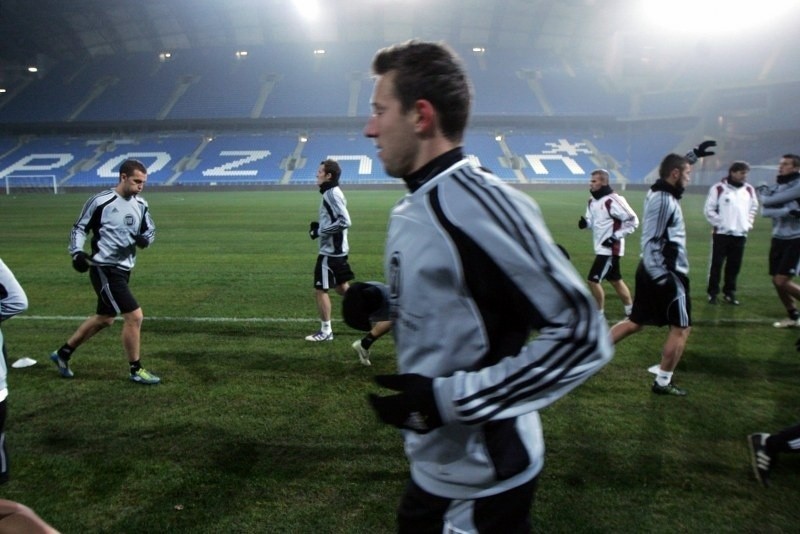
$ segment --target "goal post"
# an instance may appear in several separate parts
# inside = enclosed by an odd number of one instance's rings
[[[57,175],[8,175],[3,178],[5,182],[5,192],[7,196],[13,193],[49,193],[58,194],[58,186]]]

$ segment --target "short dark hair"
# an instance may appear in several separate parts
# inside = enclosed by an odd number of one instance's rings
[[[450,47],[443,43],[426,42],[417,40],[411,40],[378,50],[372,62],[372,70],[375,75],[383,75],[391,71],[395,73],[393,90],[395,95],[401,103],[403,113],[411,110],[417,100],[423,99],[430,102],[438,114],[443,135],[451,141],[461,142],[469,118],[472,96],[472,88],[464,67],[459,57]]]
[[[128,176],[132,175],[137,170],[143,173],[143,174],[147,174],[147,169],[141,161],[134,159],[126,159],[121,165],[119,171],[120,175],[124,174]]]
[[[326,174],[331,174],[331,182],[338,184],[341,173],[341,168],[337,161],[331,159],[327,159],[319,163],[322,165]]]
[[[781,157],[787,159],[791,159],[795,168],[800,167],[800,156],[794,154],[788,153],[790,154],[785,154]]]
[[[729,168],[729,174],[736,172],[745,171],[749,171],[750,167],[748,163],[744,161],[734,161]]]
[[[672,153],[665,156],[659,167],[659,177],[662,179],[667,179],[673,170],[677,169],[682,171],[684,166],[690,163],[688,159],[678,154]]]

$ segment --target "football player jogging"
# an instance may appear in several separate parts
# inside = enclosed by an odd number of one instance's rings
[[[792,279],[797,274],[800,263],[800,156],[793,154],[786,154],[780,159],[776,184],[770,187],[759,187],[762,206],[762,216],[772,218],[772,236],[769,257],[769,273],[778,296],[789,317],[773,324],[777,328],[800,327],[800,313],[797,308],[797,302],[800,298],[800,287]]]
[[[116,187],[95,195],[86,202],[70,234],[69,252],[72,257],[72,265],[80,274],[88,271],[97,299],[95,314],[86,319],[62,346],[49,355],[62,377],[72,379],[74,374],[69,364],[75,351],[97,333],[113,324],[116,316],[122,314],[122,345],[129,364],[130,380],[140,384],[159,384],[160,378],[142,367],[140,356],[140,332],[144,313],[129,288],[130,274],[136,263],[136,248],[147,248],[155,240],[155,226],[146,201],[139,196],[147,180],[147,170],[141,162],[130,159],[123,162],[119,170],[119,180]],[[91,232],[90,255],[84,251],[84,245]]]
[[[662,349],[662,357],[651,389],[654,394],[684,396],[688,393],[674,384],[672,380],[674,371],[683,354],[691,328],[691,305],[688,273],[689,269],[685,223],[679,201],[690,180],[692,165],[698,158],[714,154],[706,149],[717,144],[713,141],[705,141],[687,155],[669,154],[662,161],[659,168],[659,179],[652,185],[645,198],[642,221],[641,257],[636,274],[636,285],[632,310],[630,316],[612,327],[611,334],[614,344],[639,331],[646,325],[669,326],[667,339]]]
[[[309,235],[312,240],[319,238],[319,250],[314,272],[315,299],[320,320],[320,328],[316,333],[306,336],[305,340],[314,342],[333,341],[331,321],[332,309],[329,291],[332,287],[340,296],[345,294],[354,275],[348,262],[349,245],[348,240],[348,228],[352,225],[346,203],[346,199],[339,185],[341,169],[336,161],[328,159],[320,163],[316,176],[316,183],[322,196],[319,208],[319,220],[310,222]]]
[[[0,323],[26,310],[28,306],[27,296],[11,270],[0,259]],[[9,461],[4,430],[7,412],[8,385],[7,380],[7,358],[5,340],[0,329],[0,345],[3,353],[0,357],[0,484],[6,483],[9,479]]]
[[[598,371],[613,356],[607,328],[580,276],[555,244],[534,200],[469,162],[461,145],[471,104],[471,86],[462,63],[448,47],[439,43],[411,41],[378,51],[371,66],[376,79],[371,101],[373,111],[363,133],[374,141],[387,174],[404,180],[409,192],[392,208],[384,257],[387,286],[376,286],[380,295],[357,319],[363,324],[381,300],[388,300],[399,374],[375,377],[378,384],[397,393],[368,398],[380,420],[402,429],[411,475],[397,512],[398,532],[525,532],[531,530],[531,510],[537,479],[543,467],[544,445],[538,411],[558,400]]]
[[[708,304],[716,304],[720,288],[720,281],[723,265],[725,265],[724,282],[722,289],[724,301],[735,306],[741,304],[736,296],[737,278],[740,271],[748,232],[753,228],[753,222],[759,206],[756,190],[746,180],[750,167],[746,162],[738,161],[731,164],[727,177],[710,187],[704,206],[704,215],[713,228],[711,254],[707,288]]]
[[[635,231],[639,223],[638,217],[623,197],[612,190],[609,184],[609,172],[603,169],[597,169],[591,172],[589,189],[592,197],[588,202],[585,214],[579,220],[578,225],[579,229],[592,228],[595,258],[588,275],[589,288],[596,301],[600,313],[604,315],[605,295],[601,282],[605,279],[609,281],[622,302],[625,316],[630,314],[632,306],[631,292],[623,280],[620,268],[620,259],[624,256],[625,246],[625,237]]]

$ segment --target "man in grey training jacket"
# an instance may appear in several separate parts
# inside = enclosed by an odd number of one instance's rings
[[[411,41],[378,51],[371,66],[376,77],[372,98],[372,113],[363,133],[374,141],[387,175],[404,179],[409,191],[391,211],[384,259],[387,286],[364,284],[361,323],[378,307],[388,304],[396,346],[398,374],[376,376],[377,384],[396,392],[384,396],[370,395],[370,403],[381,420],[402,429],[412,476],[397,511],[399,532],[528,532],[531,528],[530,516],[537,478],[543,466],[544,446],[538,410],[550,405],[589,378],[611,359],[613,352],[607,328],[579,275],[554,243],[535,201],[473,164],[466,158],[461,144],[470,112],[471,88],[461,61],[445,44]]]

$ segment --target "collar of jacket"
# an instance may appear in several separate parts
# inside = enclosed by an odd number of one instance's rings
[[[684,188],[679,186],[674,186],[660,178],[651,186],[651,190],[656,191],[663,191],[673,195],[676,199],[680,199],[684,191]]]
[[[338,182],[328,181],[326,181],[319,186],[319,190],[320,194],[322,194],[326,191],[333,188],[339,186]]]
[[[594,191],[590,191],[590,193],[595,200],[598,200],[603,197],[609,194],[613,193],[613,189],[608,185],[603,185],[598,190]]]
[[[412,193],[419,189],[422,185],[448,167],[463,159],[463,151],[461,147],[457,147],[440,155],[433,159],[416,171],[402,178]]]
[[[744,186],[745,182],[743,181],[738,182],[734,180],[731,180],[730,176],[727,176],[724,181],[730,186],[738,189]]]
[[[781,175],[777,176],[777,180],[776,180],[778,184],[785,184],[790,182],[800,177],[800,172],[796,172],[786,175]]]

